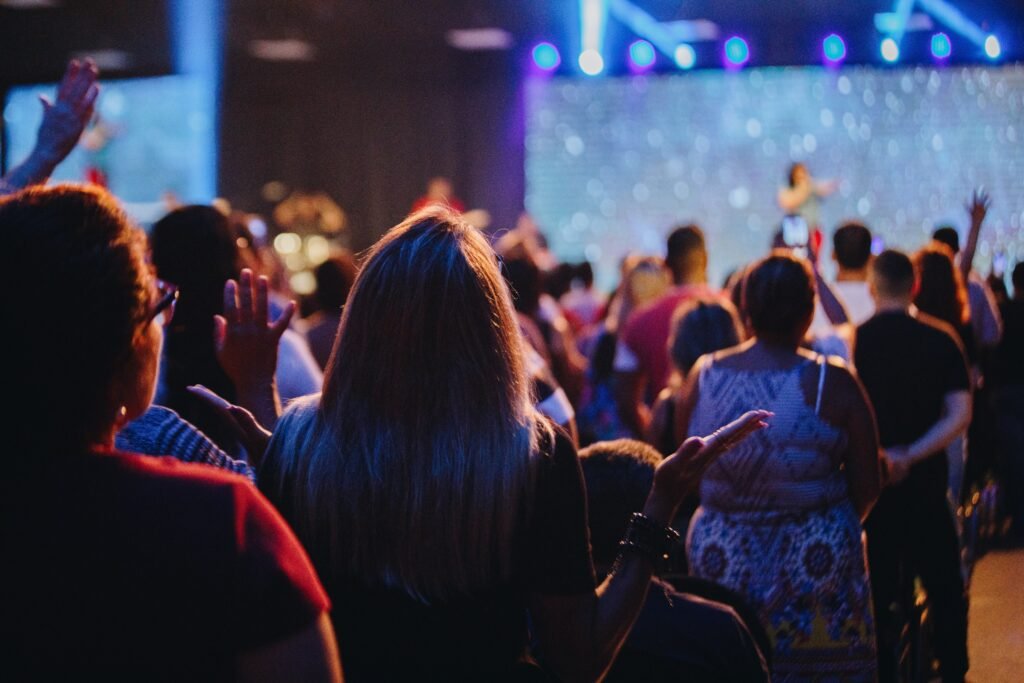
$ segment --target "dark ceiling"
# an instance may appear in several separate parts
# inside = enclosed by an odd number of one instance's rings
[[[404,69],[419,70],[438,68],[465,58],[446,45],[445,34],[450,29],[498,27],[511,33],[518,56],[537,40],[551,40],[569,55],[579,48],[579,0],[218,0],[226,8],[228,76],[260,64],[249,52],[251,40],[301,39],[314,47],[316,67],[368,74]],[[113,49],[124,55],[124,66],[104,69],[108,76],[161,74],[173,70],[167,0],[0,0],[0,84],[53,81],[69,55],[79,52]],[[894,0],[840,1],[830,0],[633,0],[635,4],[660,21],[705,18],[714,21],[725,34],[738,33],[750,39],[753,65],[818,63],[818,43],[824,34],[834,30],[846,37],[850,62],[877,62],[878,35],[871,20],[875,12],[892,10]],[[1008,60],[1024,57],[1024,2],[993,0],[950,0],[967,18],[1002,36]],[[636,36],[613,19],[607,28],[606,47],[610,72],[621,69],[626,45]],[[907,61],[926,60],[929,32],[907,35],[904,52]],[[953,33],[954,59],[975,60],[980,54]],[[700,62],[717,66],[718,44],[697,45]]]

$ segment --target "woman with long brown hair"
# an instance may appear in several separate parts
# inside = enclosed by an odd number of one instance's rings
[[[969,361],[974,365],[975,347],[973,333],[971,328],[967,289],[960,271],[954,264],[954,254],[948,246],[941,242],[934,240],[914,254],[913,261],[919,277],[918,288],[914,298],[914,305],[922,312],[951,326],[964,346]]]
[[[528,615],[539,656],[550,671],[568,680],[597,680],[611,663],[639,610],[655,562],[672,534],[666,526],[695,477],[724,447],[763,425],[767,414],[753,411],[709,441],[691,439],[661,465],[642,515],[634,521],[616,572],[600,586],[595,586],[587,533],[585,498],[576,451],[565,434],[549,425],[532,407],[521,339],[511,299],[487,240],[445,208],[430,206],[392,229],[370,250],[346,306],[320,398],[294,403],[279,421],[259,474],[261,487],[297,529],[335,602],[334,618],[348,676],[355,680],[507,680],[538,671],[528,660]]]

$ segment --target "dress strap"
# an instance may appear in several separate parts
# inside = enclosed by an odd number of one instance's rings
[[[815,415],[819,417],[823,393],[827,365],[826,358],[823,354],[819,354],[816,362],[819,366],[819,376],[818,380],[816,401],[815,408]]]

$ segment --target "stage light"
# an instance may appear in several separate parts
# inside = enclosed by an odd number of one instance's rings
[[[834,33],[828,36],[823,40],[822,47],[825,60],[831,63],[837,63],[846,58],[846,47],[842,38],[838,35]]]
[[[696,62],[696,54],[694,49],[691,45],[683,43],[677,46],[674,51],[674,62],[682,69],[690,69],[694,67]]]
[[[933,35],[931,39],[931,51],[933,56],[938,59],[947,59],[951,54],[951,43],[949,37],[944,33],[940,32]]]
[[[884,60],[891,63],[898,60],[900,51],[897,43],[892,37],[883,39],[881,46],[881,54]]]
[[[749,60],[749,48],[747,42],[743,39],[737,36],[733,36],[726,41],[724,53],[728,63],[734,66],[741,66]]]
[[[629,46],[629,57],[632,64],[636,69],[645,70],[653,65],[656,57],[654,47],[650,42],[641,39],[634,42]]]
[[[994,60],[999,58],[1001,55],[1001,46],[998,38],[994,35],[988,35],[984,42],[984,51],[989,58]]]
[[[579,57],[578,62],[581,69],[584,73],[591,76],[595,76],[601,73],[604,69],[604,61],[601,55],[597,50],[590,49],[582,52]]]
[[[537,67],[545,71],[551,71],[557,68],[561,62],[560,54],[557,48],[553,44],[546,42],[541,42],[534,47],[532,51],[532,57],[534,62]]]

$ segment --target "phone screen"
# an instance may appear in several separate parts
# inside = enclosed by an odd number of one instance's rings
[[[807,247],[810,235],[806,220],[801,215],[790,215],[783,218],[782,225],[783,241],[787,247],[796,248]]]

